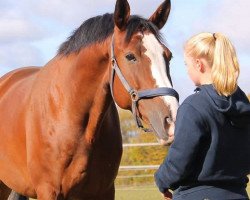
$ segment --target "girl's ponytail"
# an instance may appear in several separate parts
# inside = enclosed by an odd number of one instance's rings
[[[211,68],[211,76],[213,85],[217,92],[221,95],[228,96],[235,92],[237,88],[237,82],[239,74],[239,65],[236,54],[235,50],[230,40],[220,33],[216,33],[212,34],[207,32],[201,33],[194,36],[189,39],[186,43],[184,47],[186,53],[191,56],[197,58],[202,58],[206,59],[207,63]]]
[[[214,32],[213,37],[215,41],[214,52],[212,70],[212,78],[213,84],[215,88],[220,95],[228,96],[235,92],[237,88],[237,82],[239,74],[239,64],[237,59],[236,52],[230,40],[220,33],[215,33]]]

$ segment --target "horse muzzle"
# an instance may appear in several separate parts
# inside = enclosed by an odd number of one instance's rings
[[[150,126],[151,130],[156,134],[158,142],[163,145],[170,145],[173,141],[174,137],[175,117],[177,116],[173,116],[173,112],[171,110],[170,106],[165,104],[161,97],[155,97],[157,98],[143,100],[143,99],[139,102],[138,109],[140,114],[139,114],[143,121]]]

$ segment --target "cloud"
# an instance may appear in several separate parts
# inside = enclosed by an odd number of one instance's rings
[[[20,41],[30,41],[40,39],[43,37],[44,33],[39,27],[33,24],[26,20],[22,19],[9,19],[1,18],[0,21],[0,28],[1,26],[0,33],[0,42],[2,43],[6,43]]]
[[[107,12],[112,12],[112,11],[114,7],[114,2],[110,0],[103,1],[97,0],[86,1],[78,0],[67,0],[63,1],[59,0],[49,0],[51,1],[43,0],[36,1],[30,0],[26,0],[28,1],[32,4],[32,8],[36,11],[36,13],[45,19],[54,20],[58,23],[60,23],[66,26],[74,26],[79,25],[88,18],[91,17],[95,16],[99,14],[103,14]]]
[[[82,22],[91,17],[109,12],[109,13],[113,13],[115,6],[115,0],[107,0],[103,1],[97,0],[86,1],[78,0],[67,0],[63,1],[59,0],[36,0],[38,1],[30,0],[24,0],[20,1],[10,0],[6,3],[1,2],[0,15],[2,16],[0,20],[0,42],[10,42],[13,40],[28,40],[26,41],[41,39],[47,36],[51,36],[51,30],[55,35],[55,32],[64,31],[69,28],[73,30],[79,26]],[[134,1],[130,1],[131,13],[142,15],[148,18],[160,4],[163,0],[156,0],[153,2],[150,0],[145,0],[146,6],[142,6],[142,2]]]
[[[85,0],[49,0],[24,0],[20,1],[16,0],[0,1],[0,71],[6,71],[19,66],[44,64],[43,60],[47,60],[54,56],[54,53],[61,42],[65,40],[67,36],[84,21],[91,17],[108,12],[113,13],[116,0]],[[188,80],[183,61],[183,43],[192,35],[202,31],[221,31],[230,37],[235,45],[239,55],[243,75],[240,80],[244,87],[249,85],[247,76],[250,72],[249,64],[250,41],[248,38],[250,34],[250,25],[248,22],[250,15],[249,9],[250,5],[250,0],[240,0],[236,1],[230,0],[223,0],[219,1],[213,0],[200,1],[194,0],[190,0],[188,3],[183,1],[172,1],[172,9],[167,23],[162,31],[169,47],[173,53],[174,58],[171,63],[172,71],[172,75],[175,84],[185,95],[193,90],[192,83]],[[148,19],[164,0],[145,0],[141,1],[135,0],[129,0],[131,10],[131,14],[138,14]],[[7,70],[3,69],[3,66],[8,66]]]
[[[153,0],[155,1],[149,0],[146,0],[142,1],[129,1],[131,10],[131,14],[135,14],[141,16],[145,18],[149,18],[157,9],[163,1],[164,0]]]
[[[50,19],[56,20],[58,23],[62,23],[67,26],[74,25],[78,24],[79,25],[84,21],[89,18],[94,16],[103,14],[107,13],[113,13],[115,8],[115,0],[107,0],[103,1],[97,0],[86,1],[78,0],[70,0],[72,1],[67,0],[63,1],[59,0],[53,0],[49,1],[45,0],[40,0],[35,2],[30,0],[25,0],[32,4],[32,8],[36,10],[36,13],[40,15],[45,18]],[[155,1],[148,0],[144,0],[144,2],[140,1],[129,1],[131,9],[131,14],[137,14],[141,15],[145,17],[150,17],[153,12],[152,8],[155,8],[162,3],[162,0],[153,0]]]
[[[0,74],[6,73],[6,72],[18,67],[32,65],[38,65],[42,63],[43,57],[39,49],[33,45],[34,42],[39,41],[45,38],[49,35],[42,23],[37,23],[36,19],[40,18],[34,14],[30,5],[25,3],[27,0],[20,1],[12,0],[7,1],[1,1],[0,8],[0,46]]]
[[[34,66],[41,65],[43,61],[42,57],[41,56],[41,52],[36,48],[23,42],[19,42],[21,43],[13,43],[5,45],[1,45],[0,52],[0,59],[1,57],[0,66],[0,74],[3,74],[15,68],[17,68],[25,66],[30,66],[30,65]]]
[[[0,22],[0,42],[3,43],[13,42],[20,41],[29,41],[38,39],[42,38],[45,34],[45,32],[40,25],[36,24],[34,20],[33,22],[33,17],[31,17],[28,7],[23,7],[24,5],[23,4],[19,5],[21,3],[14,4],[14,0],[10,0],[9,2],[2,5],[3,7],[0,8],[0,17],[1,15]]]
[[[250,6],[250,1],[246,0],[236,0],[238,1],[230,0],[224,0],[214,9],[212,5],[208,5],[208,12],[212,13],[210,20],[206,22],[208,30],[215,32],[221,32],[228,36],[234,45],[236,49],[240,63],[241,71],[239,82],[240,86],[248,93],[250,93],[250,83],[249,79],[250,73],[250,69],[249,65],[250,61],[250,38],[249,40],[250,32],[250,22],[249,24],[250,14],[249,10]]]
[[[174,60],[170,63],[174,69],[172,74],[176,88],[184,97],[188,95],[189,88],[194,88],[187,78],[183,61],[183,45],[185,41],[193,35],[202,32],[222,32],[230,38],[236,48],[241,67],[241,73],[239,81],[240,86],[248,93],[250,93],[250,80],[249,82],[250,69],[249,65],[250,61],[250,42],[249,38],[250,34],[250,24],[248,21],[250,17],[249,7],[250,9],[250,1],[246,0],[240,0],[236,1],[230,0],[224,0],[218,1],[214,0],[204,1],[196,1],[192,0],[188,3],[184,3],[180,1],[173,2],[172,10],[170,16],[169,22],[164,30],[164,34],[166,37],[170,48],[173,52]],[[182,87],[184,83],[185,87]]]
[[[182,51],[182,46],[185,41],[191,36],[200,32],[221,32],[228,36],[239,50],[242,53],[246,52],[250,52],[250,42],[249,38],[250,34],[250,24],[249,22],[250,14],[249,10],[250,6],[250,1],[246,0],[240,0],[236,1],[232,0],[223,0],[219,1],[213,0],[202,1],[198,2],[194,0],[190,0],[190,3],[184,3],[181,1],[172,2],[173,6],[171,11],[170,18],[169,22],[164,30],[165,35],[167,35],[171,38],[170,42],[174,43],[174,47],[180,52]]]
[[[221,32],[227,35],[235,44],[239,49],[244,50],[250,50],[250,42],[249,38],[250,34],[250,22],[249,24],[250,14],[249,10],[250,6],[250,1],[246,0],[222,0],[224,1],[219,1],[215,5],[208,2],[204,10],[204,15],[199,18],[195,24],[194,29],[197,31]]]

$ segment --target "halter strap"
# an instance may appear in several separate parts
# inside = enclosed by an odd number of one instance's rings
[[[112,67],[110,81],[110,88],[112,96],[114,100],[113,87],[115,73],[116,73],[122,84],[129,94],[130,94],[132,102],[132,112],[133,114],[138,127],[143,129],[143,130],[147,132],[151,131],[151,130],[144,128],[140,118],[138,115],[138,110],[137,106],[140,99],[147,99],[159,96],[172,96],[176,98],[178,102],[179,100],[179,96],[177,92],[172,88],[164,87],[150,89],[142,90],[138,91],[131,87],[123,75],[116,60],[114,52],[114,35],[112,36],[111,51],[111,57]]]

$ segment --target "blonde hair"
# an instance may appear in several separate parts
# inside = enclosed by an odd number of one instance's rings
[[[237,82],[240,70],[238,61],[235,49],[230,41],[227,37],[220,33],[201,33],[194,36],[187,41],[184,47],[185,53],[190,56],[197,58],[202,58],[206,60],[208,64],[211,68],[211,76],[214,87],[220,95],[228,96],[234,93],[237,88]]]

